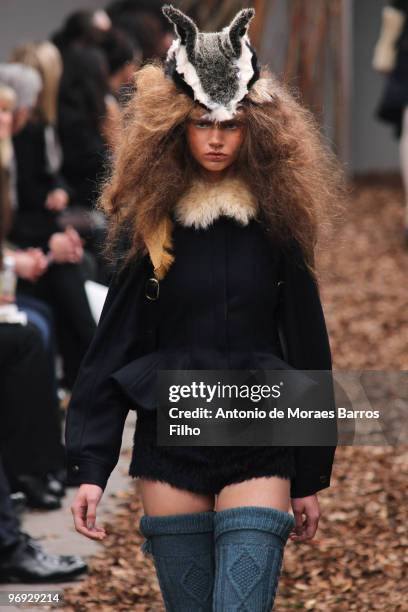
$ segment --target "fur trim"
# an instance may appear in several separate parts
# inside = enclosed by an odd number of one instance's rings
[[[172,232],[173,224],[170,218],[166,217],[160,224],[156,231],[151,236],[145,237],[145,243],[148,250],[151,261],[153,265],[155,277],[159,280],[163,279],[174,260],[174,255],[172,255],[171,251],[173,247],[172,240]]]
[[[221,182],[211,183],[196,179],[191,186],[174,207],[174,218],[183,226],[207,229],[219,216],[223,215],[233,218],[242,225],[247,225],[250,219],[255,218],[259,208],[255,198],[243,180],[236,177],[226,177]],[[159,280],[163,279],[175,259],[172,252],[173,247],[172,236],[173,222],[169,217],[165,217],[152,235],[144,238],[154,270],[155,277]]]
[[[189,189],[176,204],[174,210],[175,219],[182,225],[198,228],[206,228],[214,222],[219,216],[224,215],[234,218],[243,225],[247,225],[250,219],[255,217],[258,210],[257,201],[243,180],[236,177],[228,177],[217,183],[212,183],[196,180]]]

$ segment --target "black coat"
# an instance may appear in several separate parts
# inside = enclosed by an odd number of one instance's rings
[[[89,209],[93,207],[99,190],[99,184],[105,173],[105,167],[109,160],[108,148],[102,134],[101,125],[106,113],[105,98],[107,93],[103,54],[98,48],[73,46],[63,52],[64,69],[59,90],[58,107],[58,130],[63,152],[63,164],[62,171],[73,191],[72,203]]]
[[[52,234],[61,230],[57,222],[58,212],[48,210],[45,206],[46,199],[49,193],[58,188],[63,189],[69,193],[70,191],[66,182],[59,170],[51,171],[47,166],[47,160],[45,134],[46,125],[40,121],[33,121],[28,123],[22,131],[13,138],[13,144],[16,158],[17,172],[18,207],[15,213],[13,224],[9,238],[19,246],[23,248],[32,246],[48,250],[48,241]]]
[[[256,351],[268,341],[268,345],[275,346],[274,315],[281,318],[287,346],[287,361],[292,367],[302,370],[331,370],[332,366],[329,341],[317,286],[303,262],[300,248],[293,242],[284,250],[270,243],[259,248],[259,224],[253,220],[249,229],[238,229],[236,223],[220,220],[214,231],[204,230],[195,235],[183,228],[176,230],[176,261],[161,284],[159,303],[162,299],[159,321],[164,321],[167,313],[168,325],[159,328],[163,349],[183,341],[187,328],[192,331],[193,343],[192,350],[197,355],[195,365],[200,362],[208,338],[223,340],[222,322],[227,311],[237,333],[230,340],[232,346],[239,337],[246,343],[254,316],[259,329],[256,333]],[[150,340],[146,312],[152,303],[145,295],[147,281],[152,275],[152,264],[147,256],[136,261],[121,274],[114,274],[94,339],[85,357],[73,391],[67,415],[66,440],[69,480],[71,484],[97,484],[103,488],[119,457],[123,427],[129,408],[150,403],[145,374],[150,363]],[[296,476],[291,483],[291,497],[304,497],[329,486],[335,446],[295,446]],[[225,243],[225,237],[236,268],[229,280],[228,291],[220,291],[226,284],[223,253],[214,250]],[[233,294],[240,281],[240,277],[250,279],[251,292]],[[285,278],[281,303],[278,307],[278,281],[283,273]],[[200,287],[201,280],[211,293],[204,296]],[[258,292],[253,279],[266,283]],[[180,364],[172,366],[180,370],[183,352],[179,351]],[[200,366],[186,369],[206,369],[205,360]],[[188,304],[184,315],[182,310],[183,304]],[[135,384],[143,378],[143,385]]]

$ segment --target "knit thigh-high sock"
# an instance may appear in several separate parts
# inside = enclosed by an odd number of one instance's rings
[[[159,583],[167,612],[210,612],[212,608],[212,596],[215,566],[213,522],[215,512],[212,510],[203,512],[157,516],[143,515],[140,521],[139,529],[146,539],[141,548],[144,554],[153,557]]]
[[[290,513],[263,506],[240,506],[216,512],[214,523],[215,553],[216,566],[213,599],[213,612],[271,612],[274,603],[283,560],[283,550],[291,531],[295,525],[295,519]]]

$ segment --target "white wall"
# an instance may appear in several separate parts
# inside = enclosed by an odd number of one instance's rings
[[[347,166],[350,174],[377,171],[399,171],[398,142],[394,137],[392,126],[379,121],[374,114],[381,97],[386,78],[373,70],[371,66],[373,51],[379,34],[381,23],[381,12],[386,0],[344,0],[345,5],[350,5],[349,46],[344,56],[348,64],[345,71],[349,77],[349,83],[346,90],[350,92],[349,108],[344,110],[346,118],[349,117],[349,133],[345,136]],[[272,13],[268,13],[265,31],[265,38],[262,45],[261,54],[262,59],[269,62],[273,70],[280,74],[282,69],[286,42],[288,24],[287,13],[288,5],[287,0],[275,0]],[[332,88],[329,77],[324,104],[325,111],[324,116],[326,134],[331,137],[334,127]]]
[[[5,61],[10,51],[15,45],[32,40],[40,40],[45,39],[60,26],[65,17],[71,12],[78,9],[97,8],[106,4],[103,0],[0,0],[0,61]]]
[[[373,49],[378,36],[381,20],[381,10],[386,0],[352,0],[352,15],[351,66],[352,90],[350,130],[351,148],[350,171],[358,173],[379,170],[398,170],[398,141],[394,138],[391,126],[379,122],[373,115],[383,90],[384,77],[376,73],[371,67]],[[0,61],[4,61],[13,46],[21,42],[46,38],[49,34],[57,29],[67,14],[77,9],[95,8],[105,5],[108,0],[0,0]],[[263,43],[261,53],[262,60],[271,62],[272,68],[278,72],[281,68],[283,43],[282,38],[286,29],[285,16],[287,7],[286,0],[275,0],[275,11],[273,20],[268,20],[266,39]],[[328,114],[330,118],[330,100],[326,100]],[[328,126],[330,132],[331,117]]]
[[[385,81],[385,77],[373,70],[371,66],[373,50],[379,34],[381,23],[381,12],[385,2],[381,0],[354,0],[353,28],[354,32],[353,41],[352,67],[353,81],[353,96],[351,110],[351,131],[352,169],[357,173],[379,170],[381,171],[398,170],[399,166],[398,153],[398,142],[393,135],[393,129],[391,125],[379,121],[374,117],[375,110],[381,99]]]

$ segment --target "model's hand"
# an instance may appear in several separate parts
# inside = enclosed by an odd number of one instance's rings
[[[80,533],[91,539],[102,540],[107,536],[105,529],[96,525],[96,508],[103,494],[103,489],[97,485],[89,484],[82,484],[79,488],[74,499],[71,509],[74,519],[75,529]]]
[[[297,541],[305,541],[313,538],[317,530],[320,514],[320,510],[317,495],[313,495],[301,498],[292,498],[291,502],[296,524],[295,528],[290,535],[290,539]]]

